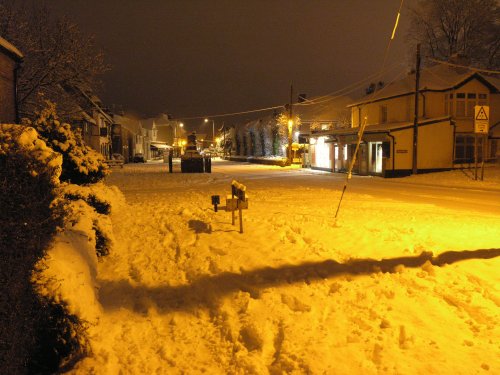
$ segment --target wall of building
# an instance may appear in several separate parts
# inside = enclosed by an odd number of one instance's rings
[[[453,164],[453,150],[454,144],[453,139],[454,129],[449,120],[437,123],[423,126],[419,128],[418,136],[419,140],[417,152],[417,165],[418,169],[444,169],[451,168]]]
[[[500,123],[500,94],[491,94],[490,99],[490,127],[492,127],[496,124]],[[493,135],[500,137],[500,124],[493,129]]]
[[[15,86],[14,82],[15,78],[14,74],[15,62],[9,57],[0,52],[0,123],[14,123],[16,120],[15,93]]]
[[[408,95],[358,106],[352,107],[352,114],[351,118],[353,127],[359,127],[360,123],[360,117],[362,122],[365,116],[367,116],[367,125],[379,124],[382,123],[381,114],[381,107],[386,106],[387,108],[387,120],[383,123],[404,122],[408,122],[413,119],[414,97],[413,95]],[[422,102],[418,104],[421,112],[422,112],[423,105]]]
[[[392,133],[394,137],[394,154],[391,154],[391,158],[395,158],[394,163],[394,170],[406,170],[412,168],[413,138],[413,128],[403,130]],[[392,160],[387,160],[389,165],[386,165],[386,169],[392,169]]]

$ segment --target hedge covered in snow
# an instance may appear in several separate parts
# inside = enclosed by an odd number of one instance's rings
[[[95,183],[101,180],[108,174],[109,170],[102,155],[85,144],[79,133],[72,131],[70,124],[60,122],[57,115],[55,104],[48,102],[46,108],[41,111],[33,122],[25,119],[25,124],[31,126],[37,130],[41,138],[55,151],[61,154],[63,158],[62,163],[61,181],[66,181],[77,184],[82,184]]]
[[[100,166],[100,158],[94,158],[93,153],[81,152],[77,137],[73,138],[67,127],[58,123],[48,112],[44,122],[40,120],[36,124],[50,124],[43,140],[33,127],[18,125],[0,125],[0,264],[0,367],[3,373],[36,373],[47,374],[69,369],[80,359],[91,351],[87,338],[87,330],[89,326],[97,323],[101,308],[96,295],[96,278],[98,257],[109,253],[114,242],[109,216],[113,201],[120,203],[120,192],[101,183],[96,185],[80,186],[59,182],[63,174],[76,176],[79,181],[92,182],[103,177],[104,171]],[[62,154],[49,147],[45,139],[53,145],[59,141],[57,149],[67,153]],[[83,161],[77,169],[68,169],[68,165],[76,166],[76,160]]]

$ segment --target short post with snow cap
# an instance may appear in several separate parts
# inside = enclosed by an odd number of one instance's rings
[[[214,211],[217,212],[219,208],[224,209],[231,212],[232,216],[232,225],[235,225],[235,211],[238,210],[239,212],[240,229],[240,233],[243,233],[243,228],[242,209],[248,209],[248,196],[246,193],[246,186],[242,184],[235,180],[233,180],[231,184],[231,195],[226,196],[226,206],[219,207],[220,203],[220,195],[215,195],[211,196],[212,204],[214,207]]]

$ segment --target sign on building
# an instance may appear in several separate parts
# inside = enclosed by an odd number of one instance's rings
[[[475,106],[474,127],[474,132],[480,134],[488,134],[489,128],[489,106],[482,105],[484,106]]]

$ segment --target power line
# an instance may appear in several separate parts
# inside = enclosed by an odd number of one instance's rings
[[[345,94],[351,92],[355,90],[360,86],[364,85],[365,83],[370,81],[380,76],[381,72],[382,71],[378,71],[360,80],[340,89],[336,90],[332,92],[316,98],[307,100],[303,103],[297,103],[296,105],[304,106],[309,105],[318,104],[322,102],[331,100],[332,95],[336,95],[341,93]],[[401,63],[397,62],[392,64],[388,67],[384,69],[387,72],[401,65]],[[351,87],[355,87],[354,90],[350,90],[345,93],[342,93],[346,90],[350,89]]]
[[[348,183],[352,176],[352,170],[357,157],[357,155],[367,122],[367,117],[366,115],[362,124],[360,115],[359,122],[359,126],[358,137],[356,146],[349,168],[344,185],[334,218],[336,224],[336,222],[343,198],[348,185]],[[385,51],[383,63],[380,72],[380,76],[385,68],[386,60],[391,43],[394,38],[397,27],[399,20],[401,9],[403,5],[403,0],[401,0],[400,5],[391,38],[389,40]],[[379,93],[388,86],[384,86],[381,90],[377,91],[376,90],[371,94],[370,99],[378,92]],[[397,79],[395,77],[394,81]]]
[[[307,101],[311,103],[300,103],[294,104],[301,106],[325,103],[334,99],[342,95],[352,92],[356,90],[360,87],[374,78],[379,76],[383,72],[381,71],[370,75],[361,80],[325,95]],[[176,120],[195,120],[207,118],[215,118],[235,116],[244,114],[255,113],[273,110],[282,108],[286,107],[283,105],[279,105],[270,107],[262,108],[243,111],[219,114],[177,118]],[[387,68],[387,72],[401,65],[401,63],[394,63]],[[340,94],[332,98],[333,94]]]
[[[186,117],[178,118],[178,120],[194,120],[198,119],[211,118],[226,117],[239,115],[244,114],[260,112],[276,109],[285,107],[283,106],[285,105],[280,105],[278,106],[270,107],[245,111],[228,113],[222,114],[210,115],[191,117]]]
[[[483,69],[467,66],[451,63],[445,61],[437,60],[433,58],[428,58],[428,60],[441,64],[450,66],[455,67],[464,68],[473,71],[482,72],[492,74],[500,74],[500,71]]]
[[[305,103],[297,103],[296,106],[303,106],[314,105],[324,103],[335,99],[343,95],[353,92],[357,90],[368,82],[372,81],[374,77],[375,78],[380,77],[381,73],[380,71],[369,76],[362,80],[356,82],[341,89],[335,91],[329,94],[316,98],[309,100]],[[386,72],[388,72],[392,69],[404,65],[400,63],[394,63],[389,69],[388,67]]]
[[[309,105],[318,104],[330,101],[336,98],[330,95],[339,94],[337,97],[343,92],[343,95],[356,90],[359,86],[375,77],[380,77],[386,68],[385,67],[386,61],[392,40],[394,39],[397,27],[399,22],[400,14],[404,0],[401,0],[392,34],[385,51],[383,63],[381,69],[376,73],[369,76],[364,79],[328,94],[319,97],[312,100],[307,100],[308,103],[302,104],[301,102],[295,105]],[[261,112],[284,108],[284,105],[280,105],[276,106],[244,111],[220,114],[178,118],[178,120],[194,120],[207,118],[216,118],[234,116],[245,114]],[[397,63],[386,69],[390,70],[401,63]],[[354,87],[352,90],[345,92],[342,91]]]

